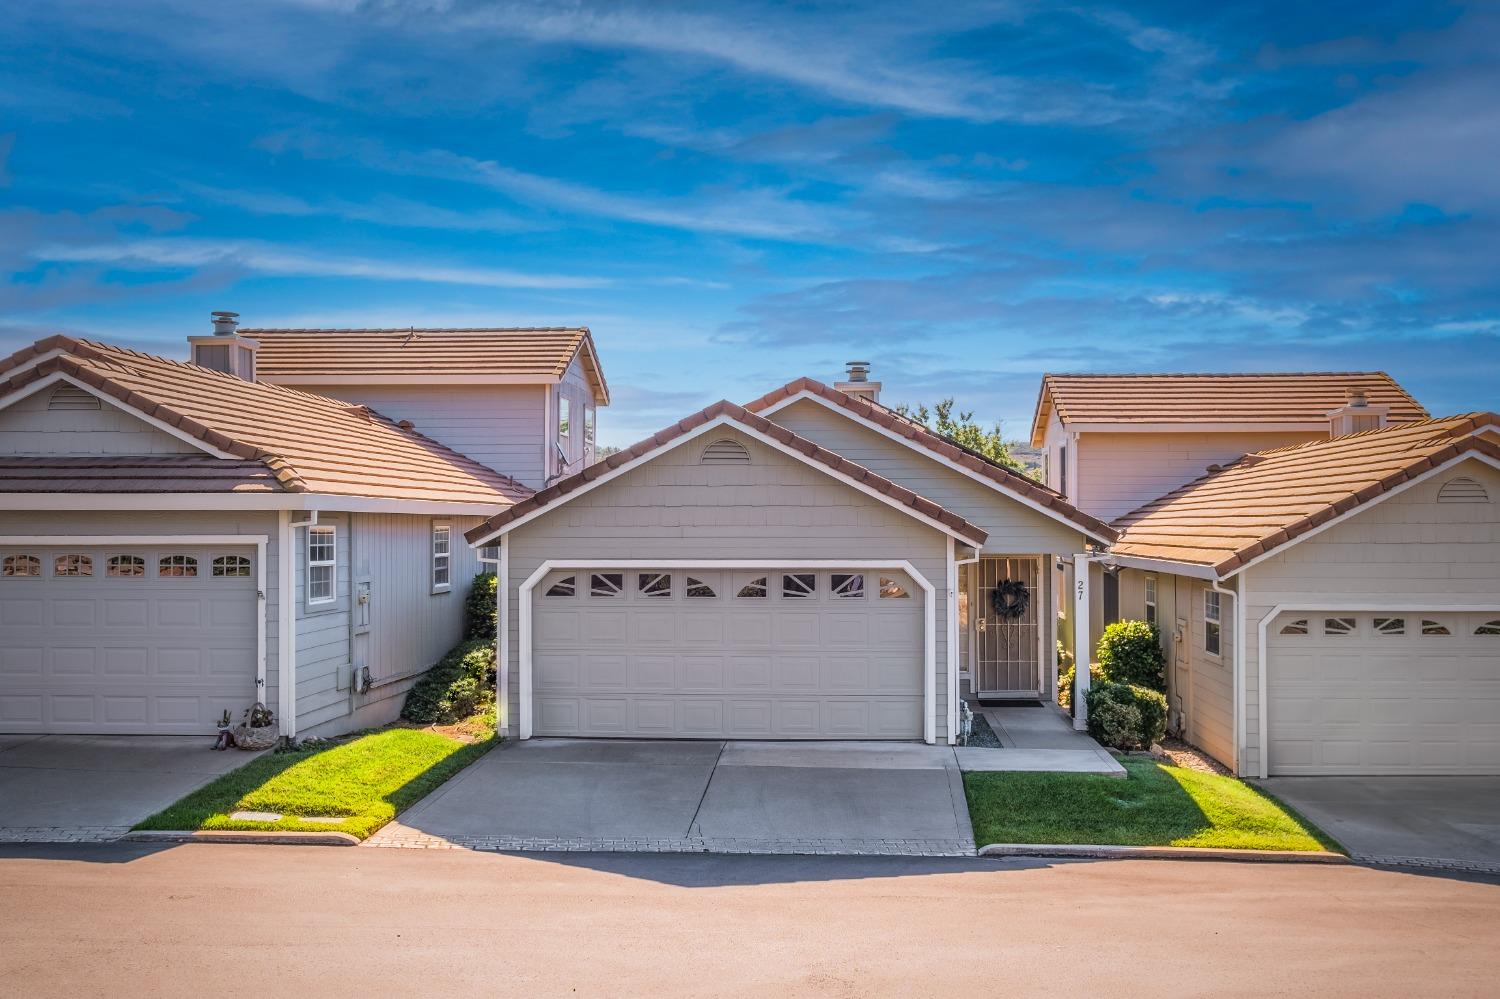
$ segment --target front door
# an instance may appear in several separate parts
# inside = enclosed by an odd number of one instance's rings
[[[974,692],[981,699],[1039,699],[1041,690],[1043,590],[1041,583],[1041,560],[1035,557],[985,557],[972,567],[968,573],[970,666]]]

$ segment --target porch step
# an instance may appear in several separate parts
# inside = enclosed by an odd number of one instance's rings
[[[995,749],[972,747],[953,747],[960,770],[971,772],[1050,772],[1098,774],[1124,778],[1127,771],[1108,751],[1099,748],[1085,749]]]

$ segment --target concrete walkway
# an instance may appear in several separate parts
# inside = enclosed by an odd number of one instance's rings
[[[240,751],[212,752],[212,737],[0,735],[0,842],[98,842],[114,840],[135,824],[223,773],[249,762],[257,754]]]
[[[974,847],[960,773],[951,747],[920,744],[648,741],[535,739],[498,748],[372,837],[366,846],[520,851],[531,850],[881,855],[973,856]]]
[[[1127,774],[1119,761],[1086,733],[1074,730],[1071,718],[1052,705],[1030,702],[1001,707],[973,706],[977,714],[982,714],[1001,742],[1001,748],[957,747],[954,753],[961,770],[974,772],[1043,772],[1086,773],[1122,777]]]

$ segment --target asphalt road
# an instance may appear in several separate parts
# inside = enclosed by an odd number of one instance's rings
[[[1359,995],[1493,995],[1500,974],[1500,883],[1388,870],[1166,861],[1086,862],[583,855],[512,856],[443,851],[189,845],[158,850],[141,846],[0,848],[0,991],[7,995],[317,996],[790,995],[1127,996],[1325,994]]]

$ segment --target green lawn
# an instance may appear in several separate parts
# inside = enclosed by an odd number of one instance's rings
[[[977,845],[997,843],[1133,845],[1308,851],[1341,849],[1317,828],[1269,796],[1235,778],[1165,765],[1144,758],[1123,761],[1128,774],[1125,779],[1079,774],[1010,773],[967,773],[964,782]]]
[[[489,750],[495,739],[466,744],[435,731],[396,728],[381,730],[324,747],[263,755],[197,790],[134,827],[153,830],[258,830],[341,831],[365,838]],[[241,810],[282,813],[282,819],[274,823],[231,820],[230,813]],[[335,824],[303,821],[301,816],[342,816],[344,821]]]

